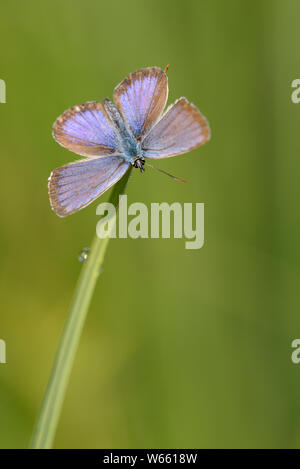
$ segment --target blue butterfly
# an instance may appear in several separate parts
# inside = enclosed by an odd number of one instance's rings
[[[63,113],[55,122],[53,128],[53,136],[60,145],[86,158],[55,169],[50,175],[48,187],[51,206],[58,216],[64,217],[85,207],[106,191],[122,177],[131,165],[143,172],[146,159],[156,159],[169,157],[187,152],[205,143],[210,137],[210,129],[206,119],[193,104],[189,103],[184,97],[180,98],[163,113],[168,98],[168,82],[166,72],[154,66],[132,73],[114,89],[114,103],[107,98],[102,102],[90,102],[72,107]]]

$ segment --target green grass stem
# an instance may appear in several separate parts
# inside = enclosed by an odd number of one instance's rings
[[[83,266],[75,292],[73,302],[62,335],[57,351],[54,363],[37,421],[34,430],[31,443],[30,448],[35,449],[44,449],[51,448],[54,440],[56,430],[59,420],[69,379],[72,369],[75,357],[93,293],[103,264],[109,238],[101,239],[96,235],[91,247],[86,263]],[[130,169],[125,175],[114,187],[109,202],[112,203],[117,207],[119,203],[119,196],[124,194],[131,171]],[[116,215],[109,226],[114,227]]]

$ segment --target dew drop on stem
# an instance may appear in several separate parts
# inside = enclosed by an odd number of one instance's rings
[[[82,249],[79,254],[78,259],[81,262],[85,263],[88,257],[90,250],[88,247],[86,247]]]

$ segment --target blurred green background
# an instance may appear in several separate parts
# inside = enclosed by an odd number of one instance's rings
[[[73,370],[55,442],[56,448],[300,447],[300,367],[291,362],[291,341],[300,337],[300,248],[299,195],[300,107],[291,102],[291,81],[299,77],[299,27],[300,3],[296,0],[209,0],[129,0],[125,2],[68,0],[47,2],[14,0],[1,3],[1,59],[0,78],[7,82],[7,104],[0,104],[1,166],[1,308],[0,337],[7,342],[7,364],[0,364],[0,447],[7,448],[27,447],[81,267],[77,259],[80,250],[91,243],[98,218],[94,212],[99,201],[73,216],[60,220],[50,209],[47,192],[47,179],[52,169],[77,158],[52,140],[51,129],[54,119],[71,105],[112,95],[113,87],[132,71],[147,66],[169,64],[169,103],[183,95],[196,104],[209,120],[212,128],[212,142],[188,155],[160,161],[157,165],[189,181],[185,186],[148,169],[143,177],[135,170],[128,187],[128,202],[205,202],[205,246],[196,252],[184,249],[184,240],[165,239],[111,240],[106,258],[104,275],[99,280]]]

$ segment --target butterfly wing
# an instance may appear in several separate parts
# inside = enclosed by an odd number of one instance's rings
[[[111,155],[98,158],[78,161],[58,168],[53,171],[49,178],[48,189],[50,201],[52,208],[59,216],[63,217],[71,214],[85,207],[101,195],[120,179],[131,165],[118,156]]]
[[[157,124],[152,129],[143,141],[142,145],[143,153],[146,158],[160,159],[184,153],[196,148],[206,142],[210,137],[210,132],[209,125],[206,119],[193,104],[191,104],[184,98],[180,98],[172,105],[169,108]]]
[[[124,120],[132,132],[134,136],[138,139],[145,135],[159,119],[165,107],[168,95],[168,82],[166,73],[157,67],[150,67],[138,71],[131,74],[120,83],[114,90],[114,100]]]
[[[98,102],[88,102],[82,105],[78,105],[71,108],[64,112],[55,122],[53,126],[53,135],[56,141],[64,147],[80,155],[90,157],[107,155],[115,153],[117,148],[117,138],[109,118],[102,104]]]

